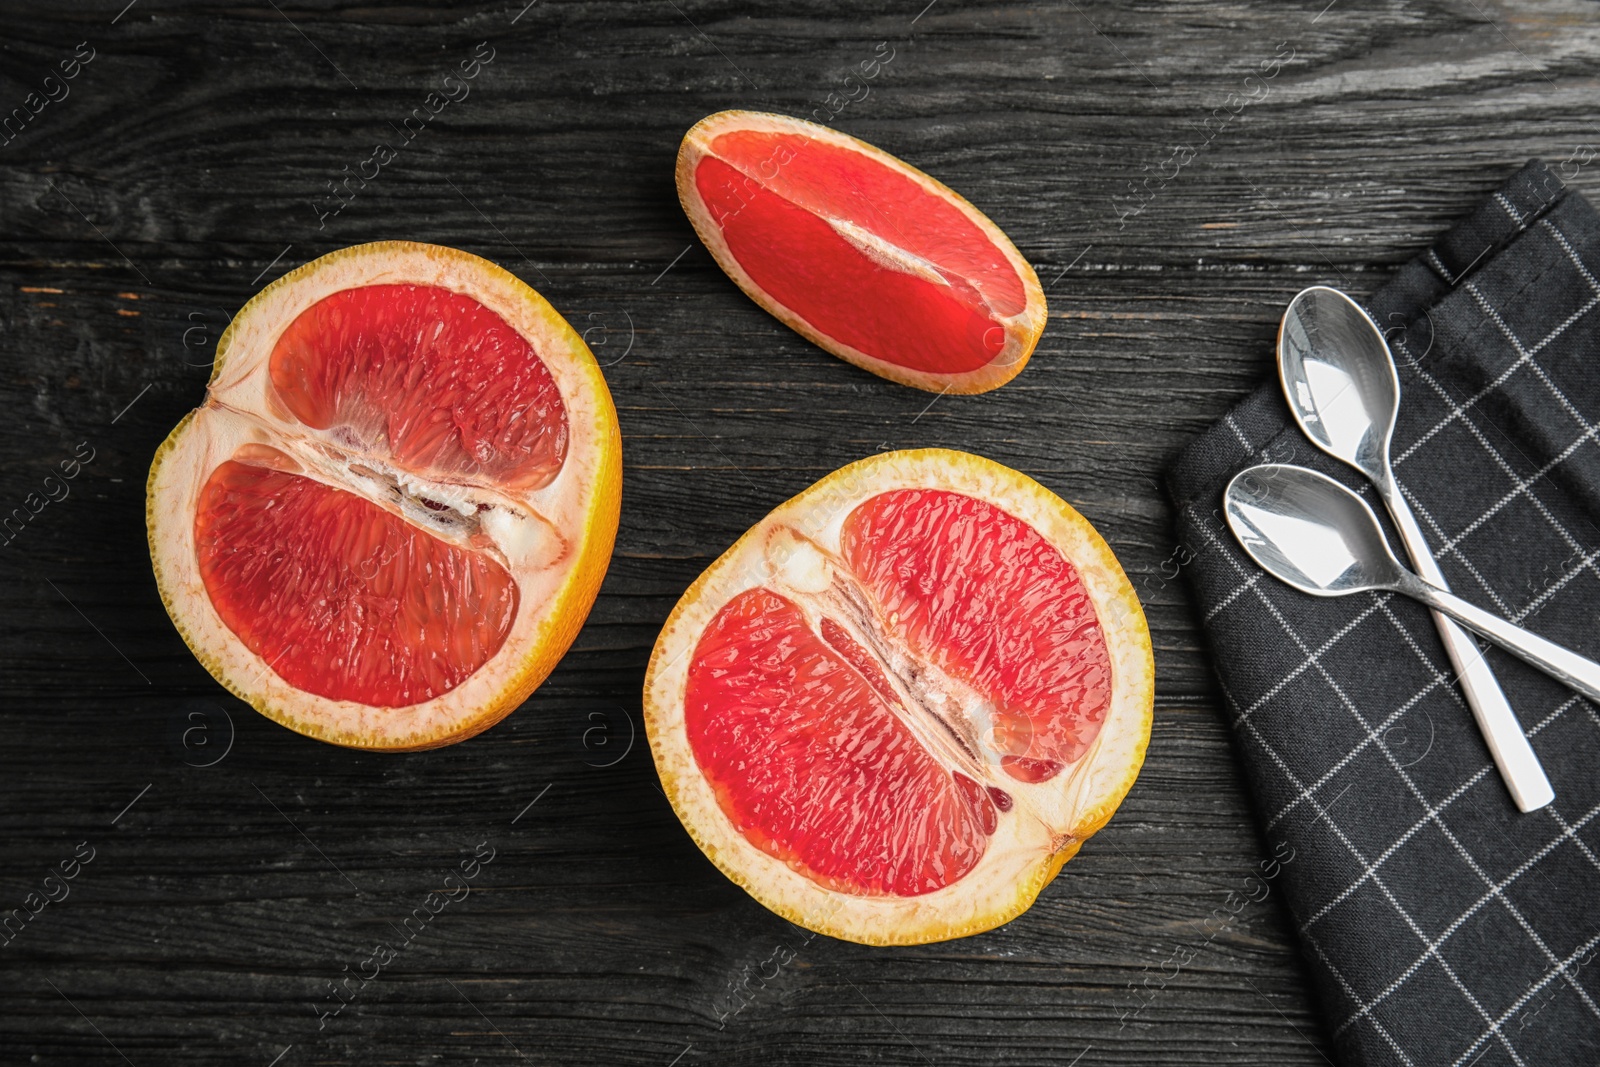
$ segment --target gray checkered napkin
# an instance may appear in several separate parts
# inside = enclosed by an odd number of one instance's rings
[[[1294,462],[1334,475],[1383,510],[1358,474],[1320,454],[1296,429],[1273,378],[1188,448],[1167,474],[1190,576],[1259,819],[1268,841],[1295,849],[1281,880],[1334,1044],[1344,1065],[1600,1065],[1600,715],[1594,705],[1496,649],[1489,658],[1554,787],[1555,802],[1538,812],[1518,814],[1491,763],[1426,610],[1403,597],[1369,594],[1326,600],[1301,595],[1258,570],[1219,519],[1221,489],[1233,472],[1258,461]],[[1397,473],[1452,587],[1459,595],[1594,658],[1600,655],[1600,220],[1589,203],[1534,160],[1369,299],[1367,308],[1389,337],[1400,367],[1402,401],[1394,448]]]

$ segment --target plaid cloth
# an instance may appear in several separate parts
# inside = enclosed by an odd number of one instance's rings
[[[1309,465],[1358,490],[1386,520],[1383,505],[1356,472],[1320,454],[1296,429],[1274,378],[1191,445],[1167,473],[1190,574],[1258,814],[1269,842],[1293,845],[1295,860],[1283,868],[1286,897],[1318,987],[1329,1034],[1344,1064],[1600,1065],[1600,715],[1592,704],[1497,649],[1488,655],[1555,788],[1554,804],[1526,815],[1515,810],[1459,691],[1431,618],[1418,604],[1386,593],[1322,600],[1300,594],[1261,572],[1240,550],[1219,515],[1222,488],[1237,469],[1265,460]],[[1399,478],[1451,586],[1458,594],[1593,658],[1600,655],[1600,222],[1591,205],[1535,160],[1369,299],[1368,309],[1388,335],[1400,369],[1402,400],[1393,453]]]

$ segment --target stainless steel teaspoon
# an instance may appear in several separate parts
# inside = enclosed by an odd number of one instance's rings
[[[1388,508],[1419,577],[1442,589],[1449,588],[1395,479],[1390,457],[1391,440],[1401,392],[1392,355],[1378,327],[1358,304],[1340,290],[1319,286],[1305,289],[1294,298],[1284,314],[1278,340],[1280,378],[1290,408],[1306,436],[1323,451],[1358,469],[1370,479]],[[1466,699],[1514,801],[1526,813],[1552,801],[1553,790],[1497,680],[1473,638],[1436,610],[1435,622]]]
[[[1474,606],[1407,570],[1391,553],[1374,513],[1358,496],[1331,478],[1306,468],[1278,463],[1251,467],[1232,478],[1225,492],[1224,511],[1228,523],[1247,553],[1275,577],[1308,594],[1329,597],[1383,590],[1401,593],[1445,613],[1587,697],[1600,702],[1600,664]]]

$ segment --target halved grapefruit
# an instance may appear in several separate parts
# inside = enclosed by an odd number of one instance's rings
[[[778,915],[820,933],[869,944],[921,944],[985,931],[1022,913],[1087,838],[1105,824],[1137,776],[1149,739],[1153,697],[1152,648],[1139,601],[1108,546],[1082,516],[1032,479],[977,455],[931,449],[878,454],[837,471],[773,511],[708,568],[678,602],[656,643],[645,680],[644,713],[663,789],[694,840],[723,872]]]
[[[713,114],[690,128],[680,147],[675,175],[680,200],[696,231],[725,272],[758,304],[809,340],[842,359],[896,382],[936,392],[980,393],[1010,381],[1027,363],[1047,319],[1044,296],[1034,271],[1001,230],[966,200],[938,181],[867,143],[817,124],[774,114],[735,110]]]
[[[434,245],[383,241],[332,252],[287,274],[249,300],[219,341],[205,402],[183,419],[155,454],[147,486],[147,522],[153,566],[163,602],[190,649],[223,685],[275,721],[314,738],[362,749],[419,749],[458,741],[492,725],[524,700],[568,649],[595,598],[614,544],[620,497],[620,434],[606,382],[581,338],[542,297],[511,274],[479,257]]]

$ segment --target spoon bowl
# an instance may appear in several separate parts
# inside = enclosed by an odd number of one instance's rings
[[[1382,333],[1362,308],[1342,291],[1317,285],[1297,293],[1283,316],[1277,346],[1280,377],[1289,406],[1304,433],[1322,450],[1362,471],[1384,491],[1391,484],[1390,445],[1401,393],[1395,367]]]
[[[1267,572],[1303,592],[1317,596],[1340,596],[1367,591],[1390,591],[1409,596],[1471,628],[1593,700],[1600,701],[1600,664],[1483,610],[1410,572],[1392,555],[1373,511],[1353,492],[1319,472],[1291,465],[1270,464],[1248,468],[1232,478],[1224,494],[1226,520],[1243,547]]]
[[[1251,467],[1232,478],[1225,492],[1225,517],[1244,550],[1270,574],[1303,592],[1318,596],[1340,596],[1362,591],[1392,587],[1401,577],[1404,570],[1389,550],[1374,512],[1356,494],[1332,479],[1306,468],[1274,464]]]

